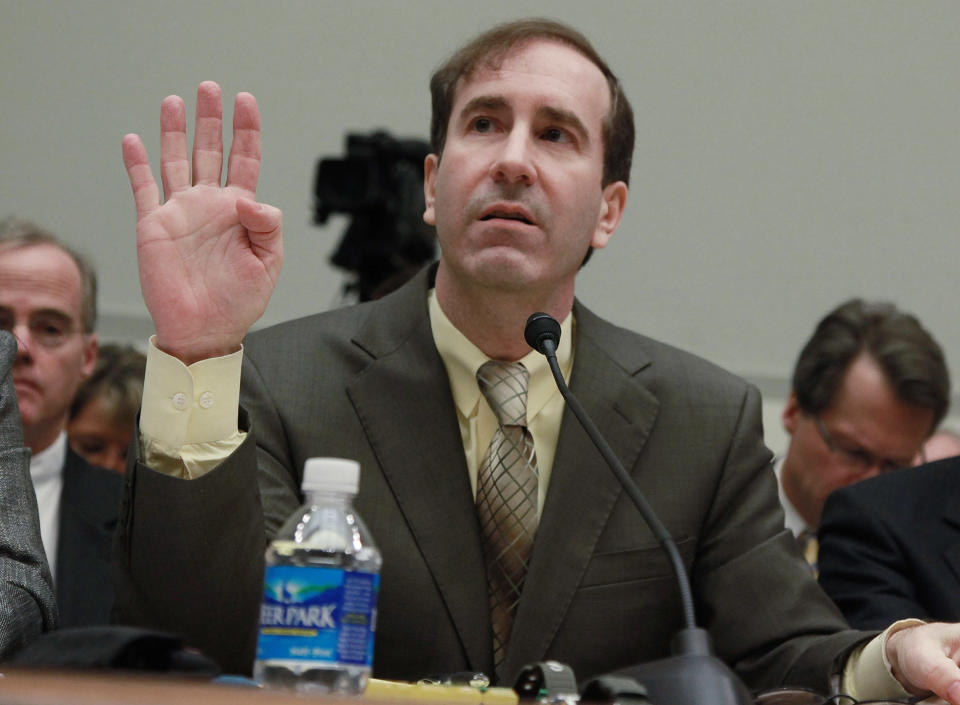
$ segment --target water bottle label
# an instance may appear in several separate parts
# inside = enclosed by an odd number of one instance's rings
[[[372,666],[379,574],[324,567],[281,566],[267,566],[257,649],[257,660],[284,660],[311,661],[328,666]]]

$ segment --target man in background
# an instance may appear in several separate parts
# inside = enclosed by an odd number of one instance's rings
[[[821,320],[797,359],[791,389],[782,419],[791,440],[786,453],[776,464],[787,527],[797,536],[808,562],[815,566],[817,559],[816,533],[827,497],[837,489],[893,469],[913,466],[915,457],[948,410],[950,385],[948,371],[940,346],[914,316],[889,303],[851,299],[838,306]]]
[[[68,447],[65,429],[71,404],[78,387],[92,372],[97,356],[98,340],[94,331],[96,316],[96,278],[91,265],[48,233],[29,222],[7,220],[0,224],[0,328],[13,333],[19,346],[12,370],[25,442],[31,451],[30,472],[39,505],[41,534],[57,592],[61,627],[108,623],[113,594],[110,572],[110,547],[117,520],[122,482],[117,474],[88,464]]]

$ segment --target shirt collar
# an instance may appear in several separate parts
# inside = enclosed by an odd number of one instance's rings
[[[462,416],[467,419],[476,412],[481,395],[476,379],[476,372],[489,358],[451,323],[437,301],[435,290],[431,289],[428,296],[428,304],[431,327],[434,340],[448,373],[455,405]],[[532,350],[519,361],[525,366],[530,375],[528,391],[527,418],[529,423],[557,391],[547,360],[541,353]],[[561,323],[561,335],[557,351],[557,359],[564,376],[568,378],[572,363],[574,321],[571,311]]]
[[[788,498],[784,490],[782,480],[782,472],[785,456],[779,456],[774,461],[774,469],[778,483],[778,491],[780,500],[785,516],[785,527],[793,532],[796,537],[805,531],[812,531]]]
[[[30,471],[34,485],[42,484],[60,475],[64,466],[67,445],[65,432],[61,431],[54,442],[47,448],[31,456]]]

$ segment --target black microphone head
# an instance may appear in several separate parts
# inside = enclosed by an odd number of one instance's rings
[[[542,354],[549,354],[544,345],[544,341],[553,341],[552,351],[556,351],[561,335],[561,328],[559,323],[549,314],[542,312],[532,314],[528,319],[524,331],[525,339],[529,346]]]

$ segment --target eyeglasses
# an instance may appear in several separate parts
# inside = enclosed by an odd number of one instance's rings
[[[929,696],[919,696],[900,699],[858,701],[851,696],[844,694],[836,694],[828,697],[805,688],[793,687],[783,687],[762,691],[755,694],[755,705],[913,705]]]
[[[820,416],[816,413],[813,417],[815,425],[822,440],[829,450],[841,459],[845,465],[856,470],[861,473],[867,472],[872,468],[877,468],[881,474],[913,465],[913,459],[901,459],[879,458],[863,448],[847,448],[837,443],[824,424]],[[922,461],[924,461],[922,447],[919,451]]]
[[[57,311],[45,311],[32,314],[27,322],[27,326],[31,339],[35,341],[41,346],[52,349],[62,346],[71,336],[79,331],[71,319]],[[8,331],[15,335],[16,320],[10,311],[0,311],[0,330]]]

